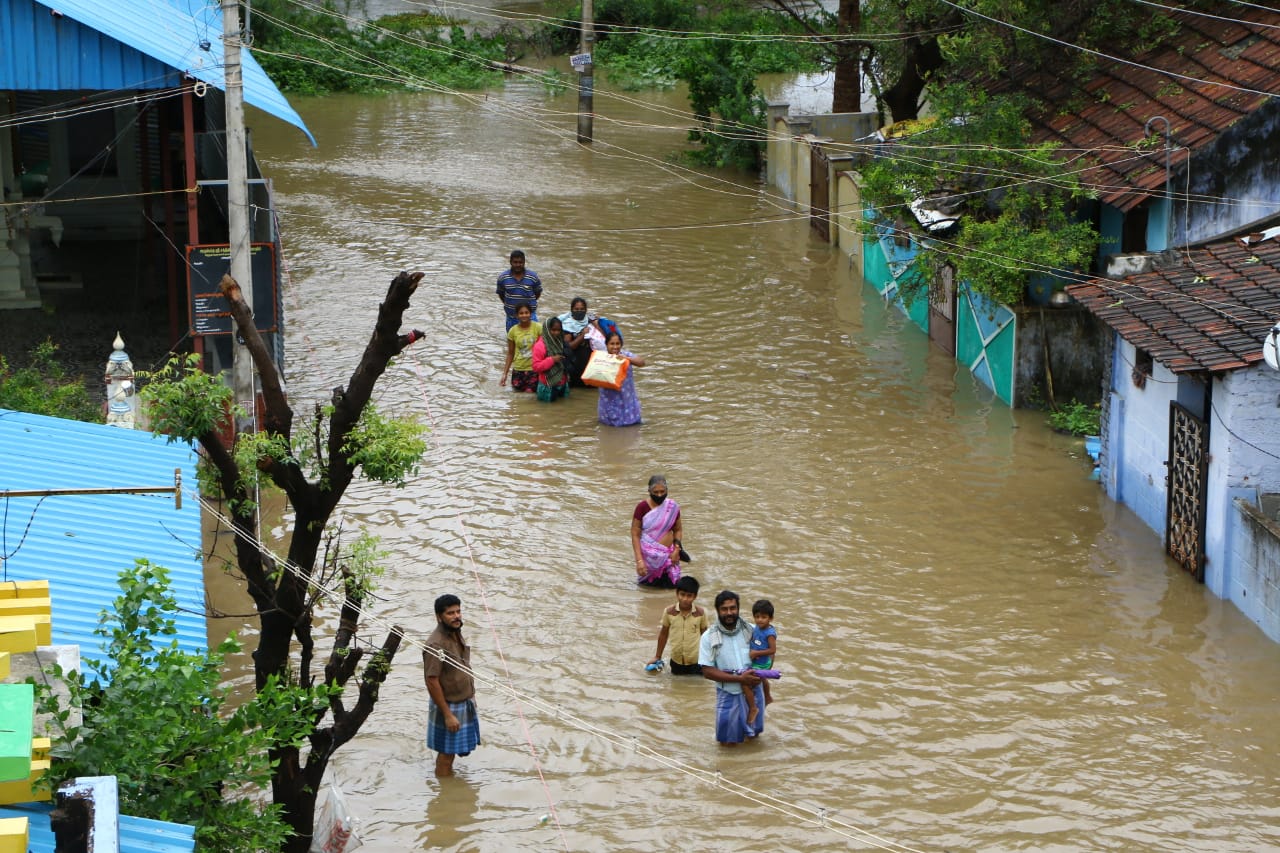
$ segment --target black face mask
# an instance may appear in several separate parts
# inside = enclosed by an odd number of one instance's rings
[[[579,321],[580,322],[585,319],[587,312],[584,310],[576,310],[571,312],[571,315],[575,321]]]
[[[666,499],[667,495],[658,495],[651,493],[648,495],[655,505],[661,505]]]

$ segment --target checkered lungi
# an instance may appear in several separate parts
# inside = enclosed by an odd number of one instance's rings
[[[474,698],[449,704],[449,711],[460,721],[460,728],[455,732],[450,732],[445,725],[445,717],[433,701],[429,703],[427,735],[427,745],[429,749],[444,754],[466,756],[480,743],[480,733]]]

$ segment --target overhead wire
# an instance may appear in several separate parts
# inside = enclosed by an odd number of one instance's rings
[[[1272,98],[1278,97],[1277,93],[1254,89],[1218,80],[1199,78],[1178,72],[1151,66],[1105,53],[1020,26],[980,12],[949,0],[936,0],[939,2],[956,9],[965,14],[1074,50],[1089,54],[1099,58],[1193,83],[1199,86],[1207,86]]]
[[[611,35],[653,35],[660,38],[675,40],[730,40],[748,42],[791,41],[803,44],[817,44],[837,42],[905,41],[923,34],[939,34],[954,31],[955,27],[930,28],[917,31],[848,34],[766,33],[686,30],[611,22],[597,22],[595,26],[606,30]],[[575,32],[581,29],[581,20],[454,2],[447,3],[401,0],[405,6],[427,9],[440,9],[445,6],[465,10],[474,19],[488,19],[510,23],[532,23]],[[289,0],[296,3],[300,0]]]
[[[449,665],[470,676],[483,686],[502,694],[539,712],[613,745],[642,756],[693,779],[722,787],[728,791],[793,819],[801,819],[844,837],[885,850],[907,853],[924,853],[918,849],[887,839],[868,830],[833,816],[828,809],[811,807],[777,797],[725,779],[718,772],[695,766],[666,754],[633,738],[581,717],[546,699],[523,691],[499,677],[449,658]],[[345,593],[326,587],[313,575],[272,552],[267,544],[238,530],[237,533],[283,570],[292,574],[309,589],[341,607],[345,602]],[[355,608],[360,622],[375,625],[388,632],[399,631],[397,627],[361,605]],[[405,631],[402,643],[417,651],[446,660],[443,651],[428,646],[424,640]],[[196,491],[191,491],[192,498],[221,523],[231,525],[231,521],[223,516],[221,509]]]
[[[431,43],[410,39],[400,33],[381,28],[350,15],[346,15],[314,5],[307,0],[290,0],[296,5],[310,10],[318,14],[327,14],[344,21],[350,26],[366,26],[385,36],[395,38],[426,50],[439,49]],[[456,96],[469,97],[466,93],[457,92],[419,79],[402,75],[399,70],[384,64],[389,73],[385,75],[368,75],[389,82],[425,88],[439,92],[450,92]],[[296,35],[312,37],[331,47],[342,51],[364,62],[376,65],[379,61],[302,28],[286,24]],[[944,163],[941,168],[978,174],[989,172],[995,174],[1012,174],[1018,177],[1035,179],[1048,185],[1056,185],[1054,176],[1025,174],[1003,170],[985,170],[979,166],[955,167]],[[726,138],[775,139],[785,138],[783,134],[762,133],[758,128],[746,126],[746,132],[739,135],[727,130],[722,126],[715,129],[702,128],[702,131]],[[1111,145],[1089,149],[1068,149],[1063,153],[1101,153],[1122,150],[1136,159],[1149,155],[1141,153],[1134,153],[1134,149]],[[949,145],[944,147],[924,146],[925,150],[958,150],[995,151],[1003,153],[1016,152],[1016,149],[1007,149],[996,146],[965,146]],[[858,151],[873,147],[875,143],[847,143],[831,142],[824,143],[824,147],[836,151]],[[1133,189],[1127,185],[1113,185],[1084,181],[1081,185],[1086,189],[1102,192],[1111,192]],[[650,102],[602,90],[598,94],[647,109],[653,108]],[[670,126],[648,124],[641,122],[623,122],[602,114],[596,114],[597,119],[633,127],[648,127],[656,129],[677,129]],[[473,62],[482,61],[472,55],[445,47],[444,52]],[[698,120],[692,113],[666,108],[667,112],[684,120]],[[1221,198],[1204,194],[1196,197],[1208,203],[1222,204]],[[570,114],[562,111],[538,110],[539,114],[560,116]],[[342,69],[319,60],[298,58],[341,71]],[[895,140],[894,151],[900,151],[902,147],[914,145]],[[1082,174],[1095,170],[1096,166],[1079,170]],[[934,162],[926,159],[919,162],[930,164]],[[1031,152],[1036,148],[1022,149]],[[522,109],[528,109],[526,104]]]

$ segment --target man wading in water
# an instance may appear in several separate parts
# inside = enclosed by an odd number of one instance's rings
[[[703,634],[700,643],[699,660],[704,678],[717,682],[716,697],[716,740],[723,745],[735,745],[762,732],[765,720],[765,706],[761,679],[751,672],[750,642],[752,631],[749,624],[739,619],[739,595],[729,590],[723,590],[715,598],[717,620]],[[747,710],[743,689],[754,691],[758,715],[753,726],[747,723]]]
[[[435,774],[439,777],[452,775],[455,757],[468,755],[481,743],[474,693],[474,681],[470,669],[470,648],[464,641],[461,631],[463,624],[460,599],[450,593],[436,598],[435,604],[438,626],[428,639],[423,652],[424,678],[430,699],[427,733],[427,746],[438,753],[435,764]]]

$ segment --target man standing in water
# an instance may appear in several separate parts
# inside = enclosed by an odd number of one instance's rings
[[[751,672],[750,643],[752,632],[750,626],[739,618],[739,595],[729,590],[723,590],[715,598],[717,620],[704,632],[700,641],[699,660],[704,678],[717,682],[716,697],[716,740],[723,745],[735,745],[764,731],[765,705],[760,679]],[[747,708],[743,693],[744,688],[755,692],[758,715],[754,725],[747,724]]]
[[[510,268],[497,278],[496,293],[504,305],[506,317],[506,331],[517,323],[516,311],[522,305],[528,305],[532,310],[532,322],[538,322],[537,313],[537,303],[542,293],[542,286],[539,276],[533,271],[525,268],[526,261],[524,252],[518,249],[512,251],[509,258]]]
[[[460,599],[450,593],[436,598],[435,605],[438,625],[427,641],[423,652],[424,678],[430,699],[427,734],[427,746],[438,753],[435,764],[435,774],[439,777],[452,775],[455,756],[467,756],[481,741],[474,697],[474,682],[470,668],[470,648],[464,641],[461,631],[463,624]]]

